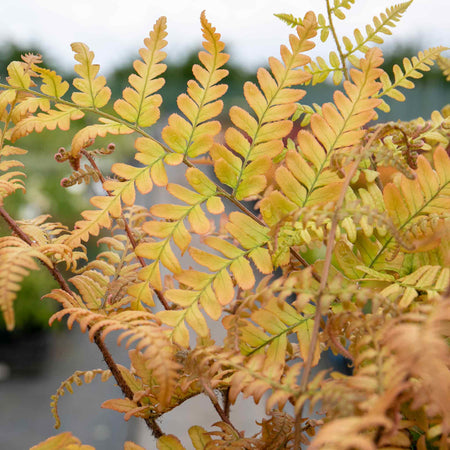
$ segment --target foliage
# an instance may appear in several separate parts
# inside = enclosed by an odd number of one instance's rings
[[[387,97],[403,102],[402,88],[410,89],[437,58],[447,77],[448,65],[441,47],[429,49],[393,68],[393,80],[382,68],[382,51],[370,43],[381,43],[412,1],[391,7],[366,27],[366,35],[355,29],[354,39],[339,40],[332,20],[346,18],[341,8],[350,9],[354,1],[326,1],[327,17],[309,12],[301,19],[284,14],[281,18],[296,28],[281,49],[281,59],[269,57],[269,69],[258,69],[256,82],[245,82],[243,90],[248,107],[232,106],[229,111],[230,125],[221,130],[228,56],[220,36],[202,13],[203,48],[186,91],[176,100],[180,112],[171,115],[158,140],[148,129],[159,121],[162,98],[158,92],[164,84],[166,19],[159,19],[145,41],[122,96],[109,107],[111,92],[86,44],[72,44],[76,62],[72,96],[67,99],[68,83],[53,71],[42,67],[40,57],[29,54],[7,66],[8,78],[1,86],[0,213],[12,233],[0,239],[0,303],[7,329],[14,329],[14,304],[21,280],[44,265],[60,285],[45,296],[57,300],[62,307],[49,322],[66,318],[69,329],[76,321],[101,351],[109,370],[77,371],[63,383],[50,403],[58,424],[57,401],[64,391],[100,375],[103,382],[113,376],[124,397],[105,401],[103,407],[143,419],[156,437],[158,449],[184,449],[178,438],[163,431],[156,420],[192,397],[206,394],[218,416],[215,431],[195,425],[188,430],[194,448],[298,448],[303,444],[316,448],[448,448],[450,428],[449,326],[450,316],[449,218],[450,194],[450,108],[407,123],[376,123],[377,110],[388,110]],[[72,229],[43,216],[25,222],[13,218],[2,201],[25,188],[21,162],[13,158],[26,152],[15,142],[31,134],[58,128],[69,133],[70,126],[87,115],[96,119],[75,132],[69,149],[59,148],[55,160],[69,163],[73,172],[61,181],[61,189],[80,183],[100,183],[104,192],[91,197],[91,206]],[[267,416],[259,421],[260,432],[250,437],[239,430],[230,417],[230,406],[241,395],[265,402]],[[114,146],[92,149],[95,141],[110,135],[136,135],[134,161],[120,160],[105,171],[96,162],[114,151]],[[332,102],[313,106],[300,104],[307,92],[302,86],[324,82],[331,72],[337,88]],[[322,370],[311,376],[311,368],[320,364],[328,349],[351,360],[352,375]],[[117,342],[129,346],[130,368],[116,364],[104,342],[106,335],[119,331]],[[330,54],[330,64],[308,57],[318,33],[323,42],[332,35],[338,52]],[[67,432],[39,444],[36,448],[88,448]],[[89,259],[85,243],[96,242],[103,247],[98,255]],[[214,337],[210,323],[223,324],[224,339]],[[173,197],[172,202],[153,202],[160,191]],[[182,182],[173,179],[174,167],[184,168]],[[309,412],[320,404],[321,416],[313,421]],[[124,449],[138,449],[137,445],[127,441]]]

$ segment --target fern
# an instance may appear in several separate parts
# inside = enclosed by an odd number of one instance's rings
[[[391,6],[362,31],[354,29],[354,39],[338,38],[333,20],[344,20],[354,0],[324,1],[328,14],[277,15],[294,29],[287,45],[281,45],[279,59],[270,56],[267,68],[257,69],[256,81],[243,84],[243,97],[248,107],[232,106],[224,119],[222,98],[226,93],[227,55],[220,35],[202,12],[200,21],[204,42],[187,88],[177,99],[178,113],[171,114],[164,125],[160,112],[165,68],[166,18],[157,20],[134,64],[121,98],[110,103],[111,92],[90,49],[83,43],[73,43],[76,76],[69,100],[69,83],[42,63],[41,56],[28,54],[8,65],[6,82],[0,84],[0,215],[12,232],[0,238],[0,305],[8,330],[14,327],[14,302],[24,276],[44,265],[59,285],[44,297],[56,300],[62,307],[49,321],[66,319],[69,330],[76,321],[98,347],[109,369],[76,372],[63,383],[52,398],[51,407],[58,425],[57,401],[74,384],[113,377],[124,397],[105,400],[101,407],[144,420],[155,438],[157,448],[184,449],[180,439],[162,429],[158,419],[195,396],[205,395],[217,415],[210,428],[195,425],[188,430],[191,443],[197,449],[232,447],[247,448],[446,448],[450,432],[448,355],[450,176],[448,106],[426,119],[376,124],[377,109],[388,110],[387,97],[403,101],[402,88],[408,89],[437,61],[447,77],[447,61],[441,55],[446,47],[433,47],[394,67],[393,81],[382,68],[382,50],[369,47],[384,40],[412,2]],[[92,209],[84,210],[72,230],[44,214],[30,220],[16,220],[7,212],[5,199],[24,189],[23,149],[14,143],[27,135],[60,128],[67,136],[72,122],[87,117],[90,121],[70,136],[70,149],[60,148],[53,159],[71,165],[70,173],[60,181],[63,187],[94,181],[99,189],[90,197]],[[258,422],[259,432],[249,436],[234,423],[229,408],[241,396],[264,403],[267,417]],[[134,134],[134,160],[120,160],[113,143],[104,149],[93,145],[99,137]],[[323,83],[330,74],[338,87],[330,103],[308,105],[305,86]],[[311,376],[311,369],[323,361],[327,349],[352,361],[351,376],[319,369]],[[117,364],[104,342],[111,332],[129,348],[129,367]],[[318,33],[321,41],[333,38],[337,49],[327,59],[307,56]],[[63,433],[35,447],[82,445],[73,435]],[[155,204],[154,191],[168,191],[172,200]],[[104,154],[116,158],[110,166],[96,163]],[[216,337],[211,324],[221,321],[224,336]],[[95,241],[101,247],[94,258],[86,248]],[[173,182],[171,166],[176,166],[183,179]],[[156,123],[163,130],[159,139],[149,129]],[[321,412],[315,420],[307,415],[320,405]],[[199,169],[207,161],[215,173]],[[139,445],[127,442],[124,449],[140,449]]]

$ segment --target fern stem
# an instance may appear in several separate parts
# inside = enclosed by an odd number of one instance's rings
[[[341,62],[342,66],[342,70],[345,78],[347,80],[349,80],[348,70],[347,70],[345,57],[342,51],[342,49],[339,41],[337,35],[334,24],[333,23],[331,9],[329,0],[326,0],[327,12],[330,27],[336,46]]]
[[[208,383],[204,379],[200,378],[200,381],[204,390],[204,391],[210,400],[223,422],[227,423],[235,432],[239,436],[239,432],[232,423],[222,407],[221,406],[214,392]]]

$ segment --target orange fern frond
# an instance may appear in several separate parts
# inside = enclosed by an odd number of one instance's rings
[[[235,106],[230,109],[230,118],[236,128],[230,127],[225,134],[225,140],[232,152],[223,146],[216,145],[211,151],[215,164],[215,172],[220,181],[233,188],[236,198],[240,200],[253,197],[261,192],[267,186],[265,174],[272,163],[271,159],[282,151],[283,147],[282,139],[288,135],[292,128],[292,121],[288,119],[294,114],[297,102],[305,95],[306,91],[291,87],[303,84],[312,76],[302,69],[311,59],[302,53],[314,47],[313,41],[308,40],[316,36],[317,24],[314,13],[308,13],[301,26],[297,27],[297,36],[290,35],[290,50],[285,46],[281,47],[282,62],[275,58],[269,59],[272,75],[265,69],[259,69],[257,74],[260,87],[250,82],[244,84],[244,95],[249,105],[256,115],[257,119],[240,107]]]
[[[132,87],[125,88],[122,94],[123,98],[118,100],[114,103],[114,109],[121,117],[129,122],[142,127],[148,127],[154,124],[159,118],[159,107],[162,102],[162,98],[159,94],[155,94],[164,84],[164,78],[156,78],[165,71],[167,65],[160,63],[166,56],[165,52],[161,51],[168,43],[163,39],[167,36],[166,29],[166,17],[161,17],[156,23],[150,33],[150,37],[144,40],[145,48],[140,49],[139,53],[143,61],[139,60],[134,61],[133,65],[136,73],[131,75],[128,80]]]
[[[201,15],[202,32],[205,39],[203,46],[205,50],[199,53],[199,58],[203,65],[193,65],[193,71],[195,79],[188,82],[187,94],[181,94],[177,100],[178,107],[184,115],[186,119],[177,114],[173,114],[169,117],[168,126],[163,129],[162,136],[167,145],[175,152],[193,158],[208,152],[213,143],[213,139],[221,130],[220,122],[211,120],[222,112],[223,103],[220,99],[227,90],[227,86],[223,84],[217,84],[228,75],[228,71],[220,68],[229,60],[229,55],[222,52],[225,46],[220,40],[220,34],[216,30],[207,20],[204,11]]]

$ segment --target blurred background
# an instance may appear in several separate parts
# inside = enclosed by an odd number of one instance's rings
[[[111,89],[113,99],[120,97],[143,41],[159,15],[168,16],[168,68],[165,74],[166,83],[162,90],[163,102],[160,122],[151,130],[157,138],[170,113],[176,112],[176,98],[185,88],[202,41],[198,16],[206,7],[207,18],[220,32],[230,58],[224,113],[234,104],[242,105],[241,94],[244,81],[254,81],[257,67],[266,66],[268,56],[279,56],[279,45],[286,42],[291,29],[272,14],[279,11],[301,17],[309,8],[318,12],[318,1],[278,1],[276,6],[271,1],[246,2],[231,0],[226,2],[213,0],[184,2],[172,0],[162,2],[131,0],[126,2],[86,0],[76,2],[49,0],[4,0],[0,31],[0,81],[5,82],[7,64],[27,52],[42,53],[45,66],[55,70],[69,82],[73,80],[71,42],[83,41],[93,50]],[[33,272],[25,281],[15,305],[17,326],[15,332],[7,333],[0,318],[0,447],[11,450],[25,449],[56,433],[48,404],[60,383],[75,371],[104,367],[100,352],[77,329],[67,333],[65,325],[55,324],[49,330],[48,319],[57,307],[51,300],[38,300],[56,286],[48,273]],[[70,174],[68,165],[56,163],[52,157],[61,146],[69,148],[71,136],[94,119],[87,116],[72,124],[71,132],[47,131],[21,139],[18,145],[30,151],[22,157],[27,175],[27,194],[17,193],[6,200],[6,208],[16,220],[47,214],[71,228],[82,210],[88,207],[88,191],[97,187],[83,185],[64,190],[59,181]],[[98,450],[121,448],[118,443],[137,436],[136,422],[125,423],[119,413],[98,409],[101,402],[121,395],[113,382],[104,383],[94,380],[91,385],[75,387],[75,394],[61,399],[62,431],[70,430],[86,444],[94,445]],[[429,47],[450,44],[449,0],[416,0],[383,46],[386,59],[384,69],[391,73],[394,64],[400,64],[404,56],[410,57]],[[450,87],[438,69],[434,68],[418,81],[413,91],[403,91],[407,98],[403,104],[390,100],[391,113],[380,113],[380,120],[408,120],[421,116],[427,119],[432,112],[450,102]],[[379,1],[375,9],[367,0],[361,0],[347,13],[349,22],[336,22],[340,35],[352,36],[354,27],[362,29],[393,2]],[[118,147],[115,154],[100,161],[107,168],[113,159],[125,159],[133,154],[133,136],[120,136],[97,140],[96,146],[105,146],[112,140]],[[331,83],[307,89],[308,93],[303,101],[309,105],[331,100],[335,88]],[[188,426],[180,417],[167,420],[168,427]],[[252,426],[252,418],[247,409],[242,418],[242,428]],[[333,47],[327,44],[312,53],[325,57]],[[119,349],[116,357],[126,365],[126,351]],[[0,222],[0,237],[8,232],[4,223]],[[115,348],[115,341],[111,339],[110,348]]]

